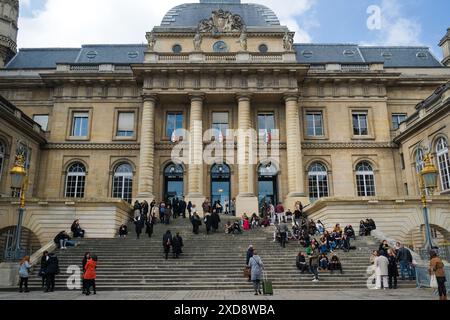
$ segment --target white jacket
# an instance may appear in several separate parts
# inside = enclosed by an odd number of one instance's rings
[[[375,259],[376,274],[378,276],[388,276],[389,272],[388,273],[389,260],[384,256],[380,256]]]

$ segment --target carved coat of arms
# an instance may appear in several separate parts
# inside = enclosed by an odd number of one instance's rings
[[[212,12],[212,18],[208,19],[201,20],[198,26],[198,31],[204,33],[210,32],[214,34],[225,32],[240,32],[245,28],[245,24],[241,16],[230,12],[221,9]]]

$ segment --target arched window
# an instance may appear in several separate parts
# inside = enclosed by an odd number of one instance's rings
[[[329,196],[328,177],[327,168],[323,164],[316,162],[311,165],[308,171],[309,183],[309,197],[312,199],[318,199]]]
[[[356,173],[357,191],[359,197],[371,197],[376,195],[375,184],[374,172],[371,164],[367,162],[360,162],[356,167]]]
[[[1,182],[3,170],[3,166],[5,155],[6,149],[4,144],[0,141],[0,180]]]
[[[446,191],[450,190],[450,164],[448,144],[447,140],[444,138],[440,138],[437,143],[436,150],[438,161],[441,180],[442,187],[442,191]]]
[[[85,188],[86,170],[85,166],[81,163],[73,163],[69,168],[67,173],[65,197],[72,198],[84,198]]]
[[[173,163],[171,163],[165,167],[164,172],[164,199],[171,202],[175,198],[181,199],[184,195],[184,170],[183,166]]]
[[[224,206],[225,202],[230,202],[231,198],[231,170],[229,166],[225,164],[215,164],[211,169],[211,203],[214,204],[218,201],[220,201],[221,205]]]
[[[113,184],[113,198],[117,198],[122,199],[130,203],[132,202],[133,175],[133,171],[130,164],[124,163],[117,166],[114,173]]]

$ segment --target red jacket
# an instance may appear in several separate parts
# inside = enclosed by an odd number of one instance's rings
[[[90,259],[86,264],[85,268],[84,279],[88,280],[92,280],[96,279],[96,268],[97,264],[94,260]]]

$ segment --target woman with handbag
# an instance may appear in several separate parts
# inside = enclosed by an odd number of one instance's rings
[[[251,257],[249,261],[249,265],[251,268],[251,281],[253,282],[255,293],[255,295],[260,295],[262,294],[261,287],[261,283],[264,267],[263,263],[261,259],[257,253],[255,249],[253,252],[253,256]]]
[[[431,277],[431,282],[430,286],[433,288],[437,287],[441,301],[447,301],[447,292],[445,284],[446,280],[445,273],[445,267],[441,259],[440,259],[435,251],[430,251],[430,265],[429,270]]]

